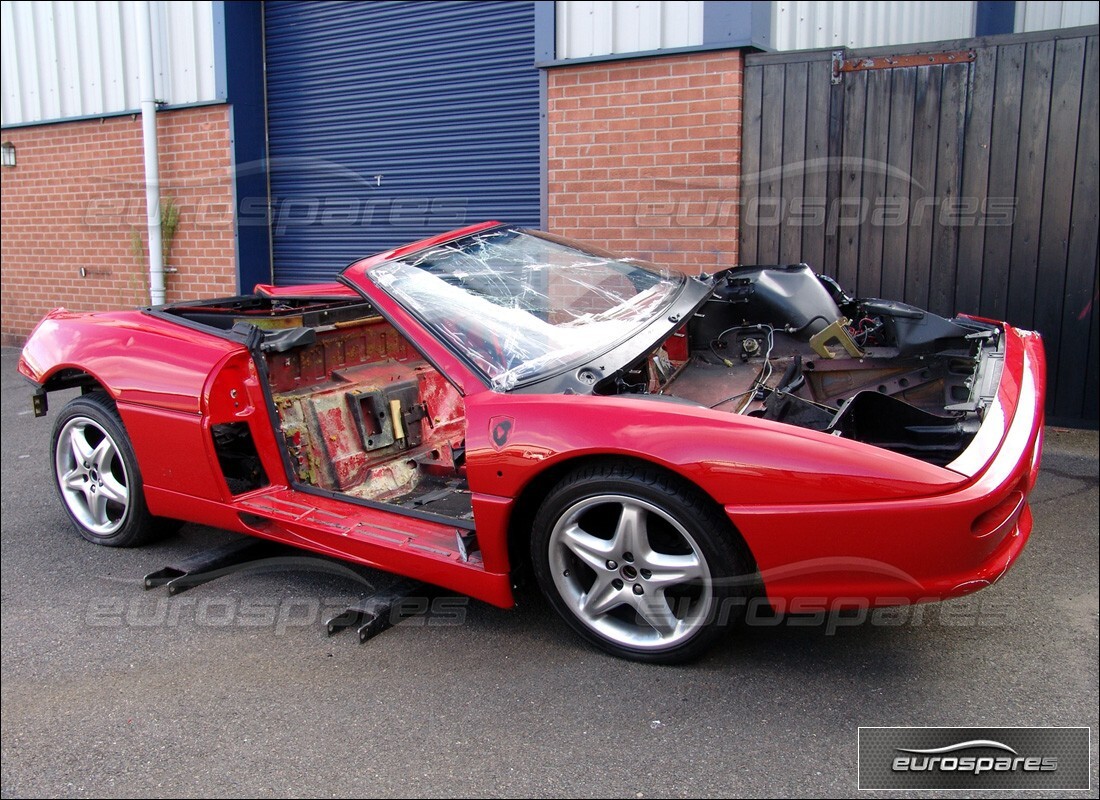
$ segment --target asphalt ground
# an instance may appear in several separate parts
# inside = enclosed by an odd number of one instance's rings
[[[540,599],[528,594],[513,612],[442,596],[425,616],[409,620],[361,646],[353,631],[327,637],[321,620],[363,592],[363,583],[384,587],[391,579],[380,573],[344,573],[329,561],[307,558],[240,571],[179,595],[142,590],[142,575],[231,537],[190,524],[162,543],[130,551],[86,544],[72,529],[53,490],[48,453],[52,421],[32,417],[29,388],[16,373],[17,350],[2,352],[2,796],[178,796],[730,796],[843,797],[857,794],[857,726],[1088,726],[1098,731],[1098,434],[1048,429],[1043,471],[1033,498],[1035,533],[1020,560],[1001,582],[966,599],[863,619],[780,620],[734,630],[707,658],[686,667],[659,667],[614,660],[584,646]],[[1092,754],[1090,796],[1097,797],[1097,753]],[[50,395],[52,418],[72,393]]]

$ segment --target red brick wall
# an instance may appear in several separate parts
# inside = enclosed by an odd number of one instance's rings
[[[740,170],[742,63],[740,50],[667,56],[554,68],[548,74],[548,220],[551,231],[695,273],[737,262],[738,196],[736,185]]]
[[[137,229],[145,241],[145,191],[140,117],[121,117],[3,130],[3,138],[16,146],[17,166],[1,170],[0,230],[2,299],[1,307],[3,344],[20,344],[40,317],[57,305],[84,312],[148,305],[148,267],[144,253],[140,258],[132,252],[131,235]],[[180,223],[167,263],[179,271],[166,276],[168,301],[236,293],[230,141],[227,106],[210,106],[158,113],[158,125],[162,194],[172,198],[180,210]]]

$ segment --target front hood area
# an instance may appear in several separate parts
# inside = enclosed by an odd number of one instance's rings
[[[945,493],[967,481],[955,472],[872,446],[768,420],[732,415],[692,405],[634,396],[500,394],[485,392],[467,399],[467,444],[471,457],[470,485],[472,490],[505,497],[516,496],[534,474],[566,460],[590,456],[620,455],[661,465],[698,485],[722,505],[745,504],[787,505],[868,501],[929,496]],[[492,440],[493,423],[505,418],[512,421],[508,439],[504,447]]]

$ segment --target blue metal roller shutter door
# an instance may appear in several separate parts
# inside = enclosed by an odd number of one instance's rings
[[[266,2],[265,41],[274,273],[277,284],[329,280],[348,263],[361,257],[466,224],[493,218],[537,227],[540,216],[539,145],[539,76],[534,64],[534,3],[457,2],[389,3]]]

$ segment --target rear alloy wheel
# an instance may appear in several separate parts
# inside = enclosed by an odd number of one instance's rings
[[[738,577],[746,571],[736,533],[696,490],[655,469],[622,464],[582,468],[569,476],[551,492],[536,515],[533,545],[533,566],[543,592],[566,622],[586,639],[614,655],[636,660],[672,663],[694,658],[708,648],[734,611],[725,600],[737,594]]]
[[[101,392],[94,392],[74,399],[64,407],[55,425],[53,437],[53,464],[57,488],[64,507],[83,538],[97,544],[124,547],[139,545],[151,540],[158,531],[155,518],[149,513],[145,504],[140,474],[134,453],[112,400]]]

